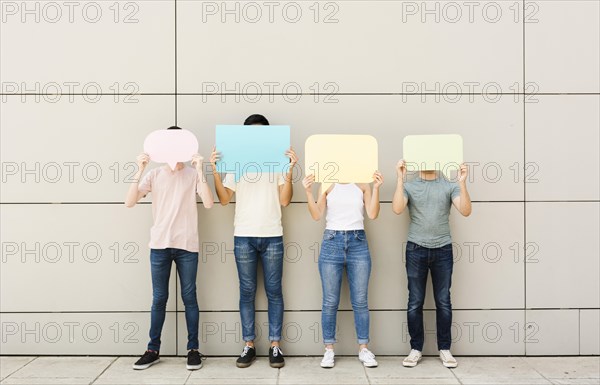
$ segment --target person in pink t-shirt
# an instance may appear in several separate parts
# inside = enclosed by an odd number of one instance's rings
[[[160,340],[163,325],[165,320],[169,281],[173,261],[180,279],[182,299],[185,305],[185,314],[188,333],[188,344],[187,369],[192,370],[200,369],[202,365],[202,356],[198,350],[199,311],[196,294],[196,280],[198,264],[199,241],[198,236],[198,217],[196,195],[199,195],[205,208],[211,208],[213,204],[213,194],[206,182],[202,170],[202,157],[196,153],[192,158],[190,167],[179,162],[173,171],[166,165],[152,169],[140,180],[142,174],[150,159],[148,155],[143,153],[137,157],[138,170],[130,187],[125,202],[126,207],[132,207],[149,193],[152,193],[152,202],[153,224],[149,243],[153,294],[151,313],[150,340],[147,350],[132,367],[138,370],[145,369],[159,362]],[[168,129],[181,129],[174,125]]]

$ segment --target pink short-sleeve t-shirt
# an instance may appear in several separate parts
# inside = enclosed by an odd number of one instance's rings
[[[160,167],[153,169],[145,175],[138,187],[139,191],[146,194],[152,192],[152,210],[154,222],[151,231],[149,247],[153,249],[177,248],[193,252],[199,252],[197,200],[196,196],[200,189],[201,181],[196,170],[187,166],[179,170],[172,170],[167,167]]]

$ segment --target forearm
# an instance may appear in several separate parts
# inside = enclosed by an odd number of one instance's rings
[[[380,211],[379,192],[379,188],[375,187],[374,186],[371,198],[370,207],[367,209],[369,210],[368,215],[370,219],[376,219],[378,216]]]
[[[460,184],[460,211],[463,216],[468,216],[471,214],[472,208],[470,196],[467,189],[466,185],[467,184],[463,182],[461,183]]]
[[[214,170],[213,168],[213,173],[215,188],[216,194],[217,192],[217,197],[219,200],[220,204],[225,205],[229,204],[230,197],[227,190],[224,186],[220,175],[215,168]]]
[[[404,195],[404,191],[403,182],[402,178],[399,178],[397,183],[397,187],[393,197],[392,203],[392,207],[395,214],[400,214],[404,211],[406,207],[406,203]]]
[[[307,197],[308,208],[312,218],[316,221],[320,220],[321,218],[321,213],[316,202],[313,194],[312,191],[308,190],[306,191]]]
[[[293,195],[292,173],[292,169],[290,169],[290,171],[286,174],[285,178],[285,182],[281,191],[280,196],[280,201],[281,205],[285,207],[286,206],[291,202]]]
[[[139,183],[143,169],[139,169],[134,176],[134,181],[130,183],[125,202],[126,207],[131,207],[135,206],[138,200],[139,192],[139,188],[138,190]]]
[[[199,195],[205,208],[211,208],[214,204],[214,199],[213,194],[203,174],[202,170],[198,170],[198,177],[200,181]]]

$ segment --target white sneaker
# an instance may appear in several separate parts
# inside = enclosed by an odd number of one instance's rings
[[[333,349],[330,349],[326,348],[324,356],[320,364],[321,368],[333,368],[335,363],[334,360],[335,355]]]
[[[403,360],[403,366],[408,367],[415,367],[418,363],[422,357],[422,352],[417,350],[413,349],[412,349],[408,356]]]
[[[377,361],[375,359],[375,355],[370,351],[366,348],[364,348],[360,350],[359,355],[359,359],[363,364],[366,367],[377,367],[378,365]]]
[[[444,366],[448,368],[456,368],[457,366],[457,362],[455,358],[452,355],[449,350],[440,350],[440,358]]]

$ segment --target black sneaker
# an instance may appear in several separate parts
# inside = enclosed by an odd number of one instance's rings
[[[147,350],[137,362],[133,365],[133,369],[138,370],[142,370],[146,369],[160,361],[159,354],[160,353],[155,351],[149,350]]]
[[[191,350],[188,352],[187,359],[187,363],[186,368],[189,370],[197,370],[201,368],[202,366],[202,361],[205,357],[197,350]]]
[[[274,368],[280,368],[284,366],[285,364],[283,354],[281,350],[278,346],[272,346],[269,350],[269,358],[270,366]]]
[[[250,346],[246,345],[243,351],[240,356],[237,360],[236,362],[236,366],[240,368],[244,368],[249,367],[256,358],[256,353],[255,348]]]

